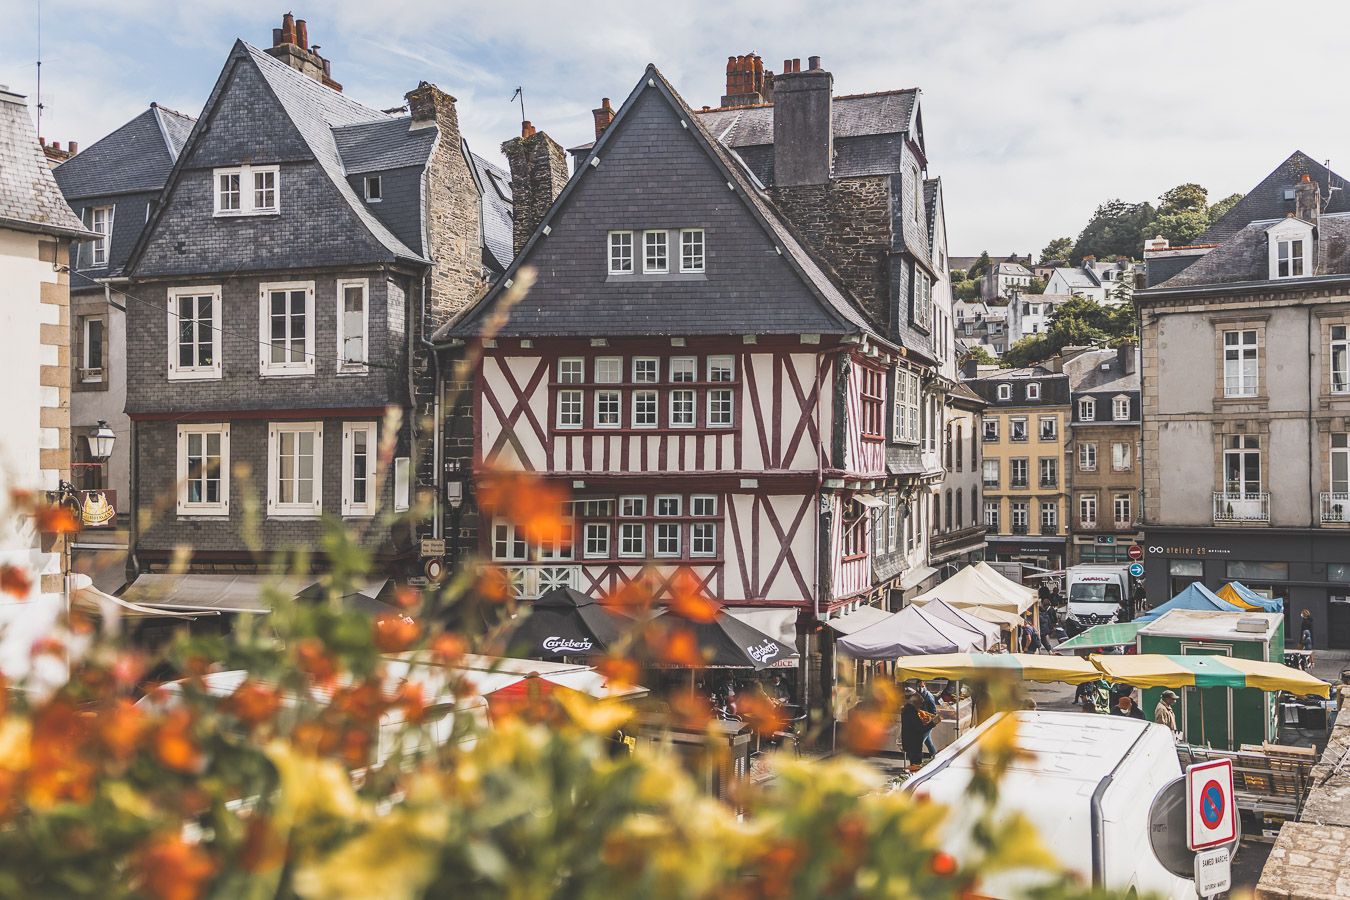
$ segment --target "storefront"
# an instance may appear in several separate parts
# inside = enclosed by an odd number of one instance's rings
[[[1350,532],[1315,529],[1247,529],[1146,527],[1144,545],[1144,581],[1149,602],[1155,605],[1169,599],[1197,580],[1214,590],[1231,581],[1239,581],[1265,596],[1282,599],[1285,605],[1285,635],[1291,645],[1298,641],[1300,630],[1294,620],[1307,608],[1312,614],[1315,648],[1350,649]]]
[[[1052,571],[1064,568],[1065,550],[1065,537],[1027,536],[1008,537],[991,535],[988,539],[987,559],[991,561],[1021,563],[1039,570]]]

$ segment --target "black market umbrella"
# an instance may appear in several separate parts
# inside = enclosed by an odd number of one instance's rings
[[[397,590],[397,583],[392,579],[374,579],[367,582],[354,585],[339,598],[344,611],[359,611],[374,616],[397,608],[394,601]],[[303,602],[321,602],[327,598],[328,585],[323,581],[317,581],[296,593],[296,599]]]
[[[606,608],[593,598],[568,587],[557,587],[547,592],[538,599],[527,603],[528,613],[511,631],[505,641],[508,652],[538,658],[604,655],[634,623],[632,618]]]
[[[713,668],[748,668],[763,670],[799,656],[795,648],[785,644],[731,615],[721,608],[710,621],[698,621],[680,616],[668,608],[659,616],[668,628],[691,631],[703,657],[705,667]]]

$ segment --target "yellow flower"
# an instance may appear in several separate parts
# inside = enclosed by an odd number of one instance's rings
[[[615,701],[598,701],[580,692],[563,688],[554,692],[554,696],[567,712],[572,721],[585,731],[601,735],[609,735],[633,717],[635,710],[626,704]]]
[[[347,770],[334,761],[297,753],[289,743],[275,739],[267,745],[266,754],[278,771],[279,788],[274,820],[277,829],[283,832],[294,826],[311,820],[329,817],[357,822],[367,817],[368,811],[357,796]]]

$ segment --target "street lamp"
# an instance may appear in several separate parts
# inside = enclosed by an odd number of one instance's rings
[[[86,437],[88,444],[91,458],[100,461],[106,461],[112,454],[116,438],[115,434],[105,420],[99,420],[95,427]]]

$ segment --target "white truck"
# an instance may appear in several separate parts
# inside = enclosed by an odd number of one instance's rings
[[[1172,875],[1155,857],[1150,844],[1150,806],[1163,787],[1182,774],[1172,735],[1164,726],[1126,717],[1050,711],[1021,711],[996,715],[940,752],[926,767],[906,781],[902,789],[943,804],[953,811],[943,827],[943,845],[958,860],[971,849],[971,828],[979,809],[964,796],[977,759],[980,737],[1005,715],[1015,715],[1018,726],[1016,745],[1026,753],[1014,761],[999,784],[995,816],[1019,812],[1037,829],[1042,846],[1058,860],[1063,870],[1080,877],[1084,883],[1124,895],[1195,898],[1194,882]],[[995,898],[1019,898],[1050,882],[1052,874],[1031,868],[1006,871],[980,882],[978,894]]]
[[[1130,580],[1128,565],[1092,564],[1081,564],[1069,568],[1066,573],[1067,615],[1085,629],[1091,626],[1116,621],[1122,604],[1129,596]]]

